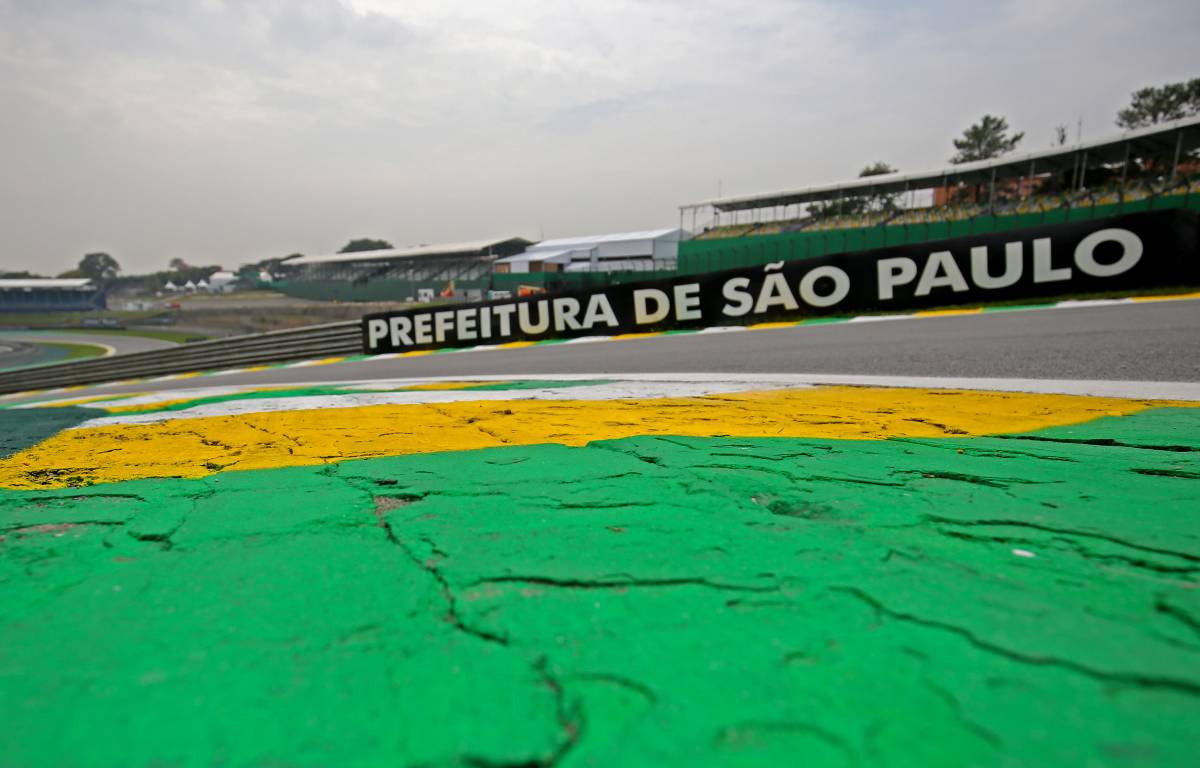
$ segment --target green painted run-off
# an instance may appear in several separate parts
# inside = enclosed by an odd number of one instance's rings
[[[1193,765],[1200,728],[1200,411],[1167,409],[1024,436],[879,441],[634,438],[576,448],[541,446],[356,461],[321,467],[224,473],[200,481],[154,480],[53,492],[0,492],[1,753],[9,766],[278,765],[760,765],[764,766]]]

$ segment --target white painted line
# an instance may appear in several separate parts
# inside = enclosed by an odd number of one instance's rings
[[[717,381],[646,381],[614,380],[589,386],[556,387],[552,386],[536,389],[486,390],[427,390],[395,392],[362,392],[332,395],[313,395],[275,398],[263,397],[204,404],[182,410],[146,413],[117,414],[95,418],[81,424],[77,428],[154,423],[197,418],[306,410],[321,410],[382,405],[408,405],[495,401],[586,401],[691,398],[775,388],[804,388],[806,385],[780,384],[775,387],[758,382],[727,380]]]
[[[1121,305],[1137,303],[1131,298],[1123,298],[1119,299],[1072,300],[1061,301],[1053,305],[1056,308],[1070,308],[1093,307]]]
[[[462,375],[390,380],[392,385],[401,386],[425,383],[477,381],[482,382],[509,381],[521,378],[533,378],[544,381],[616,380],[623,381],[696,382],[706,383],[734,381],[768,387],[841,385],[856,386],[969,390],[1098,396],[1131,399],[1175,400],[1200,402],[1200,382],[1171,382],[1124,380],[1084,380],[900,376],[884,375],[778,373],[774,374],[682,372],[666,373],[624,373],[596,372],[577,374],[533,374],[523,377],[511,375]],[[384,381],[379,379],[358,379],[333,382],[288,383],[288,387],[379,385]]]

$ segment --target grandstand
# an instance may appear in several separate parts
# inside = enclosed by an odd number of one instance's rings
[[[689,236],[681,229],[660,229],[656,230],[546,240],[528,247],[524,252],[497,260],[494,268],[496,273],[579,272],[645,271],[676,269],[678,243]]]
[[[49,312],[102,310],[106,308],[106,293],[88,278],[23,278],[19,279],[0,279],[0,313],[17,312]]]
[[[532,241],[517,237],[501,239],[300,257],[282,263],[280,278],[272,283],[272,288],[292,296],[315,299],[354,301],[408,301],[431,295],[471,299],[479,299],[489,287],[493,261],[523,251]]]
[[[1200,118],[1192,117],[1068,147],[957,165],[922,173],[898,173],[860,178],[837,184],[691,203],[680,207],[681,227],[690,216],[695,238],[679,247],[679,271],[688,273],[903,244],[1172,207],[1200,208]]]

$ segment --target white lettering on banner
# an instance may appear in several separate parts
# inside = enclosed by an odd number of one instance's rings
[[[412,330],[412,322],[410,318],[406,317],[392,317],[389,322],[390,328],[390,339],[392,346],[413,346],[413,340],[409,335]]]
[[[892,258],[881,259],[877,262],[878,296],[879,300],[891,300],[894,296],[894,288],[911,282],[917,275],[917,268],[916,263],[913,259],[905,257],[896,257]]]
[[[454,315],[454,311],[439,311],[434,314],[434,334],[435,342],[438,343],[445,341],[447,335],[452,326],[452,322]]]
[[[577,299],[569,297],[560,297],[552,300],[552,305],[554,317],[554,330],[560,332],[567,330],[578,330],[582,327],[577,319],[581,306]]]
[[[518,325],[522,333],[533,335],[543,333],[549,328],[550,320],[550,314],[547,300],[540,300],[521,304],[517,306],[518,320]],[[535,324],[530,321],[530,308],[536,305],[538,309],[539,322]]]
[[[699,307],[700,301],[700,285],[696,282],[674,286],[675,312],[676,320],[697,320],[702,318],[702,312]]]
[[[497,333],[501,337],[506,337],[512,334],[511,317],[517,309],[517,305],[513,304],[504,304],[493,307],[493,314],[496,316],[499,328]]]
[[[1074,255],[1075,264],[1082,272],[1095,277],[1111,277],[1127,271],[1137,264],[1143,254],[1143,243],[1136,234],[1128,230],[1116,228],[1110,228],[1097,231],[1087,236],[1077,245]],[[1101,264],[1095,260],[1095,249],[1101,242],[1116,242],[1122,246],[1122,256],[1111,264]]]
[[[826,307],[834,305],[842,300],[848,295],[850,288],[850,279],[846,272],[838,267],[828,265],[815,268],[804,275],[799,284],[799,292],[801,300],[812,307]],[[834,290],[827,295],[822,296],[816,292],[817,281],[823,278],[828,278],[834,282]]]
[[[1005,244],[1005,265],[1004,272],[998,277],[991,276],[988,269],[988,248],[984,246],[978,246],[970,248],[971,264],[971,278],[973,283],[982,289],[997,289],[1011,286],[1019,280],[1023,272],[1023,244],[1019,242],[1011,242]]]
[[[666,317],[670,309],[670,299],[666,293],[658,289],[648,288],[635,290],[633,296],[636,325],[641,325],[658,322]],[[647,301],[653,301],[657,308],[652,312],[647,309]]]
[[[610,327],[616,327],[620,325],[617,319],[606,294],[598,293],[591,296],[582,324],[589,329],[594,328],[597,323],[601,322]]]
[[[492,334],[491,329],[491,308],[485,307],[480,310],[480,329],[479,333],[481,339],[490,339]]]
[[[414,317],[414,339],[417,344],[425,344],[432,343],[431,328],[430,330],[431,320],[430,314],[422,314]]]
[[[1015,298],[1035,285],[1090,278],[1107,278],[1125,274],[1140,264],[1148,247],[1141,236],[1130,229],[1112,227],[1091,232],[1077,241],[1069,260],[1060,240],[1057,265],[1049,236],[1003,243],[999,236],[985,239],[992,245],[963,245],[959,251],[939,250],[923,255],[880,258],[856,257],[810,268],[804,263],[778,261],[724,280],[717,298],[715,276],[680,278],[691,282],[656,282],[657,287],[617,286],[575,294],[497,303],[436,307],[410,313],[363,318],[364,348],[376,353],[384,349],[424,348],[483,340],[579,335],[605,329],[624,331],[667,323],[695,324],[720,319],[708,317],[717,311],[726,318],[781,314],[844,304],[853,293],[852,276],[875,271],[877,301],[920,306],[921,300],[936,293],[1009,290]],[[877,306],[864,285],[850,301],[850,309]],[[1160,279],[1157,263],[1145,279]]]
[[[753,300],[751,296],[746,290],[750,283],[749,277],[736,277],[729,280],[723,285],[722,294],[727,302],[734,302],[733,304],[727,303],[722,309],[722,314],[731,317],[738,317],[743,316],[749,312],[753,305]]]
[[[914,296],[928,296],[934,288],[949,287],[955,292],[965,292],[969,290],[968,286],[952,255],[948,250],[931,253],[922,270],[922,273],[914,292]]]
[[[1073,271],[1068,267],[1055,268],[1052,264],[1052,253],[1051,242],[1049,238],[1038,238],[1033,241],[1034,283],[1056,282],[1070,279]]]
[[[378,346],[378,342],[384,338],[388,332],[388,321],[381,318],[370,319],[367,325],[368,344],[368,348],[373,349]]]
[[[475,309],[463,309],[456,312],[456,334],[458,339],[463,340],[473,340],[477,338],[475,327],[476,323]]]
[[[755,314],[762,313],[775,306],[780,306],[793,311],[799,308],[795,298],[786,280],[784,274],[775,272],[765,276],[754,310]]]

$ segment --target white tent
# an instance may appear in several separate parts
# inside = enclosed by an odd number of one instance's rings
[[[227,271],[219,271],[212,274],[209,278],[209,290],[214,293],[225,293],[232,292],[236,285],[238,278],[235,273]]]
[[[177,292],[180,288],[173,283],[174,282],[168,281],[164,284],[164,289],[171,292]]]
[[[194,292],[197,288],[196,284],[192,281],[188,280],[183,287],[184,290]]]

